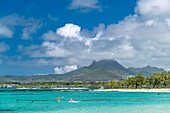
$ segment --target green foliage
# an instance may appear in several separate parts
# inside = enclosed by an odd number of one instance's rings
[[[117,81],[112,82],[108,83],[109,85],[109,87],[115,88],[113,87],[120,88],[163,88],[161,87],[165,88],[170,87],[170,72],[159,72],[161,73],[156,73],[146,77],[146,79],[142,73],[140,73],[136,76],[129,76],[127,80]]]
[[[101,82],[44,82],[42,83],[37,82],[33,83],[22,83],[16,84],[16,87],[19,88],[66,88],[64,87],[69,88],[74,88],[72,87],[77,88],[75,87],[79,88],[81,87],[90,88],[100,88],[100,87],[105,85],[105,83]]]
[[[117,81],[114,80],[112,81],[107,84],[108,86],[108,88],[118,88],[119,85]]]

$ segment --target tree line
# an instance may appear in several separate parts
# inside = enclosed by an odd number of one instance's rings
[[[88,82],[35,82],[33,83],[6,83],[6,85],[11,84],[12,84],[17,88],[74,88],[72,87],[79,88],[83,88],[81,87],[85,88],[89,88],[93,89],[100,88],[100,87],[105,85],[105,83]],[[1,87],[1,83],[0,85]]]
[[[141,73],[140,73],[136,76],[130,76],[126,79],[128,80],[119,80],[121,81],[114,80],[110,82],[109,81],[105,87],[108,88],[137,88],[135,89],[140,88],[169,88],[170,86],[170,72],[159,72],[161,73],[156,73],[146,77],[143,77],[145,76]]]

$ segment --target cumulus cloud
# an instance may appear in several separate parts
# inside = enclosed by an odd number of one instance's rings
[[[109,59],[113,59],[117,60],[121,63],[127,67],[130,66],[136,66],[140,67],[142,66],[151,65],[165,68],[166,69],[170,69],[169,63],[170,59],[169,55],[170,53],[170,22],[169,7],[165,4],[169,4],[169,0],[166,0],[159,2],[159,0],[138,0],[137,5],[135,9],[136,13],[128,16],[117,24],[113,24],[107,25],[101,24],[90,31],[84,29],[79,26],[72,23],[65,24],[65,26],[56,29],[56,34],[52,32],[53,33],[45,33],[46,37],[51,36],[51,34],[57,35],[61,37],[61,41],[46,40],[40,45],[36,48],[26,47],[30,51],[27,53],[33,57],[44,57],[58,59],[67,61],[69,62],[63,62],[63,65],[76,64],[81,66],[90,64],[91,60]],[[63,70],[63,68],[56,68],[56,70]]]
[[[77,25],[75,25],[71,23],[72,24],[65,24],[65,26],[57,29],[56,33],[61,36],[69,38],[79,38],[80,36],[80,32],[81,28]]]
[[[53,42],[45,41],[44,43],[43,41],[42,47],[44,51],[42,52],[46,52],[44,54],[44,56],[49,57],[47,56],[54,57],[67,57],[65,56],[69,57],[70,53],[68,50],[63,48],[62,45],[58,45],[57,43]]]
[[[170,16],[170,6],[169,8],[170,1],[168,0],[162,0],[164,1],[158,0],[138,0],[138,3],[136,8],[136,12],[144,16],[151,17],[159,17]]]
[[[3,42],[0,42],[0,52],[4,52],[8,50],[9,50],[9,46]]]
[[[39,20],[32,18],[25,18],[24,16],[20,16],[16,14],[11,14],[13,15],[3,16],[5,17],[0,17],[0,37],[5,37],[9,38],[13,37],[14,31],[15,31],[15,27],[18,26],[22,27],[22,31],[21,38],[25,40],[33,38],[31,36],[36,33],[38,29],[42,26],[42,22]]]
[[[71,65],[69,66],[59,67],[55,67],[54,70],[56,74],[63,74],[77,69],[78,68],[77,65]]]
[[[82,13],[83,12],[88,12],[93,9],[98,9],[96,10],[102,11],[102,8],[99,4],[98,0],[72,0],[71,5],[70,3],[69,9],[80,9]]]

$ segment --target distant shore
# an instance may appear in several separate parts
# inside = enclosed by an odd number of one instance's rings
[[[166,89],[98,89],[92,91],[99,92],[169,92],[170,94],[170,88]]]

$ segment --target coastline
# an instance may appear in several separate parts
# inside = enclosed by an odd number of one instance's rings
[[[92,90],[95,92],[165,92],[170,93],[170,88],[166,89],[100,89]]]
[[[170,93],[170,88],[158,89],[97,89],[81,88],[0,88],[0,92],[5,91],[3,92],[8,91],[13,91],[11,92],[16,91],[50,91],[65,92],[157,92]]]

